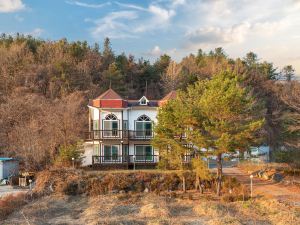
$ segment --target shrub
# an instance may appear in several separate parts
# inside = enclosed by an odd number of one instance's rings
[[[13,194],[7,195],[1,198],[0,199],[0,218],[3,219],[4,219],[10,215],[11,213],[20,208],[27,203],[26,198],[26,194],[24,193],[19,193],[17,194]]]
[[[80,165],[82,160],[83,148],[83,146],[81,142],[78,142],[78,143],[65,146],[61,146],[59,149],[59,153],[55,161],[55,165],[58,166],[68,166],[68,167],[72,166],[73,162],[73,158],[74,159],[74,163],[76,163],[76,165]]]
[[[80,171],[69,169],[63,169],[52,169],[43,171],[37,174],[36,185],[34,189],[34,192],[39,195],[45,195],[53,193],[58,193],[62,194],[73,195],[80,194],[86,191],[86,180],[84,175],[80,173]]]
[[[294,167],[299,169],[300,167],[300,151],[299,153],[298,149],[290,149],[288,150],[277,150],[273,153],[275,161],[276,162],[282,163],[286,163]]]

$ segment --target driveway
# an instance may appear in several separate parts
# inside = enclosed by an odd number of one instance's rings
[[[260,179],[261,178],[254,177],[253,180],[253,191],[254,197],[257,196],[273,197],[281,202],[300,207],[300,190],[298,187],[292,186],[286,186],[280,183],[277,183],[273,181]],[[250,186],[250,178],[248,174],[236,167],[231,167],[233,168],[223,168],[223,173],[226,175],[230,176],[235,177],[242,183],[248,186]]]
[[[27,192],[28,190],[29,189],[13,188],[14,187],[7,185],[3,185],[5,186],[0,186],[0,198],[6,195],[11,194],[16,194],[22,192]]]

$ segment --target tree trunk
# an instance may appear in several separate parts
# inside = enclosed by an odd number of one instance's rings
[[[184,174],[182,177],[182,186],[183,192],[186,192],[186,179]]]
[[[196,192],[197,190],[201,190],[200,179],[201,178],[197,175],[196,174],[195,188]]]
[[[203,194],[204,192],[204,188],[202,184],[201,183],[200,181],[200,187],[199,185],[200,189],[200,193]]]
[[[222,153],[218,153],[217,158],[217,195],[220,196],[221,196],[221,192],[222,176]]]

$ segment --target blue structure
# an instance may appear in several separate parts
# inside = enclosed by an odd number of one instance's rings
[[[4,179],[8,179],[9,177],[14,175],[18,175],[19,171],[19,164],[18,160],[11,158],[0,158],[0,180]]]

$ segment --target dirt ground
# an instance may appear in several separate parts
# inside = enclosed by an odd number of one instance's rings
[[[300,211],[298,203],[300,202],[300,190],[256,178],[254,178],[254,199],[247,201],[241,201],[229,203],[223,202],[207,192],[204,196],[196,192],[192,191],[185,194],[179,192],[175,198],[168,194],[164,196],[160,196],[153,193],[127,194],[114,194],[102,195],[91,197],[84,195],[73,196],[59,195],[51,195],[33,201],[12,214],[4,221],[0,220],[0,224],[7,225],[27,224],[28,225],[60,224],[85,225],[116,224],[132,225],[139,224],[143,225],[166,224],[199,225],[203,224],[214,225],[222,224],[271,225],[291,225],[300,224]],[[236,168],[224,168],[224,173],[235,177],[241,182],[249,186],[249,175]]]
[[[280,183],[276,183],[272,181],[268,180],[264,180],[259,178],[254,177],[253,180],[253,193],[254,197],[257,196],[262,196],[270,198],[274,198],[281,202],[298,207],[300,207],[300,190],[298,187],[292,186],[286,186]],[[238,168],[237,167],[233,167],[231,168],[224,168],[223,171],[225,175],[229,175],[237,178],[240,182],[249,186],[250,186],[250,176]]]
[[[29,189],[13,188],[14,187],[7,185],[3,185],[5,186],[0,186],[0,198],[6,195],[12,194],[16,194],[22,192],[27,192],[28,190]]]
[[[150,193],[145,193],[141,194],[122,194],[106,195],[94,197],[80,196],[50,196],[44,197],[23,207],[21,210],[10,215],[8,219],[0,223],[4,225],[27,224],[33,225],[56,224],[70,224],[75,225],[87,224],[91,225],[102,224],[117,224],[132,225],[139,224],[143,225],[166,224],[198,225],[205,224],[213,225],[224,224],[280,224],[285,225],[300,224],[300,217],[299,213],[276,202],[268,200],[259,200],[251,202],[245,202],[223,203],[219,201],[209,200],[205,197],[200,197],[199,193],[189,193],[182,197],[172,198],[164,196],[160,196]]]

